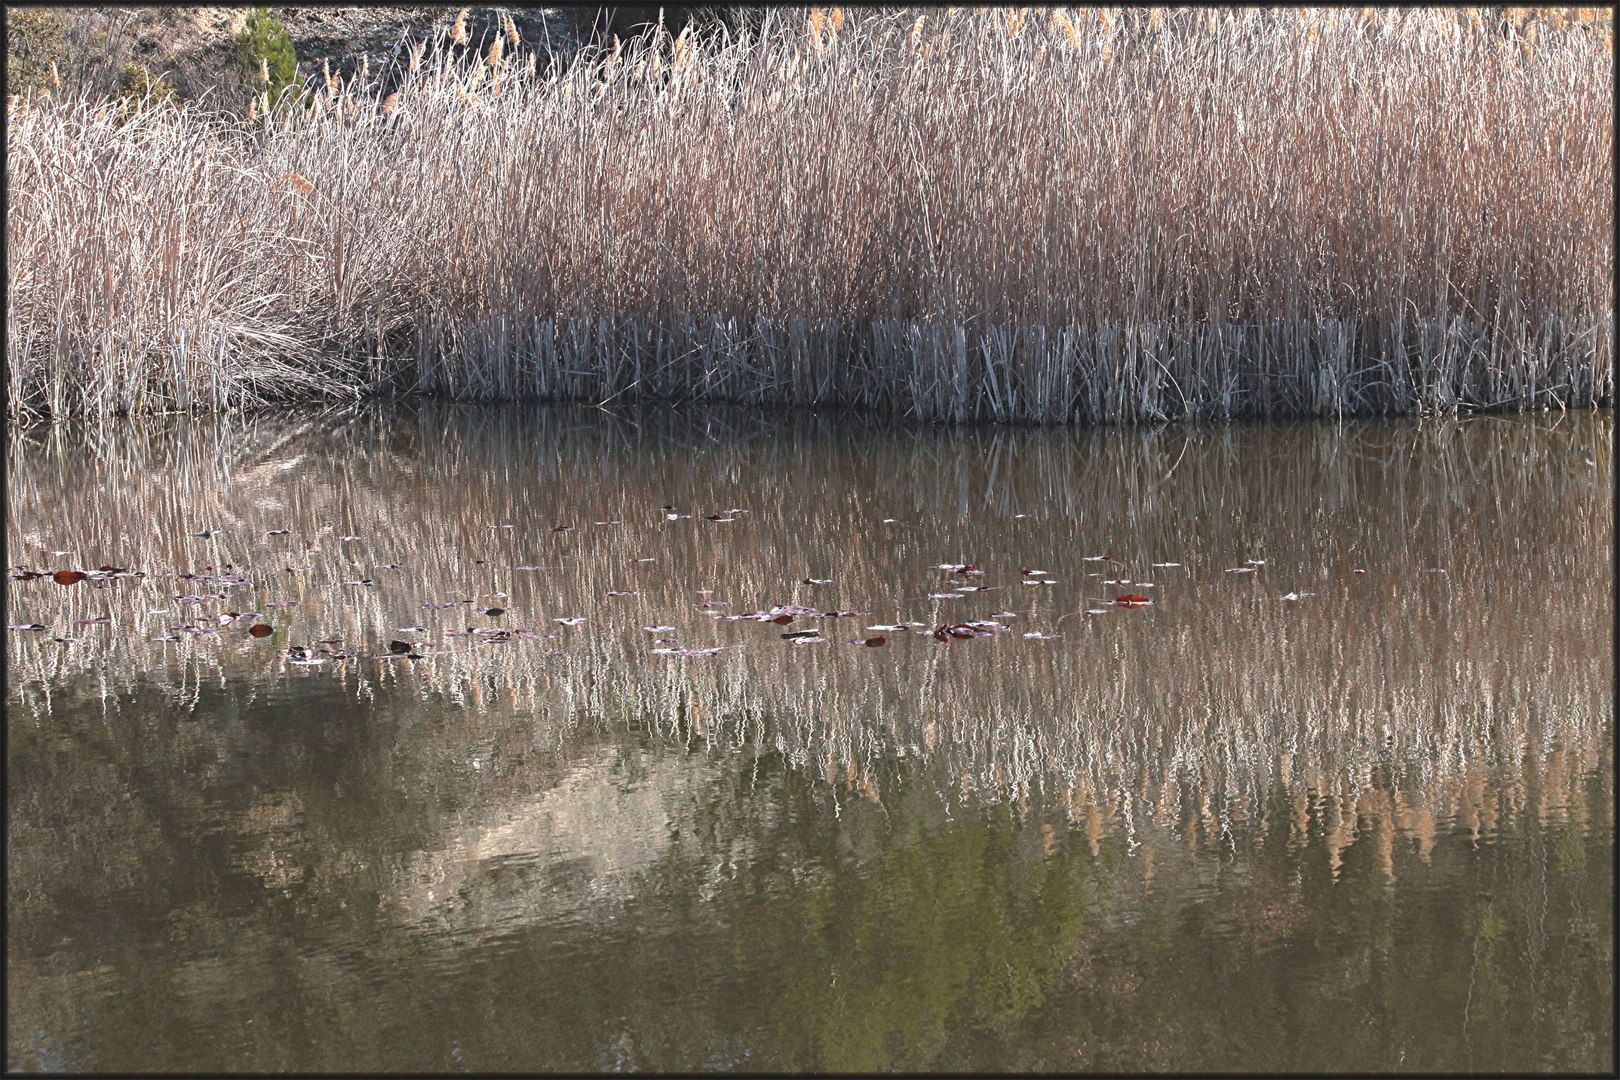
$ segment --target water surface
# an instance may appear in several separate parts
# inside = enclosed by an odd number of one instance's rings
[[[146,577],[8,583],[7,633],[8,1068],[63,1070],[1526,1070],[1613,1070],[1612,414],[1324,425],[1034,431],[899,429],[845,416],[429,406],[288,418],[163,420],[11,432],[6,561],[43,569],[129,567]],[[724,618],[783,607],[862,613],[771,622]],[[931,630],[970,621],[989,636],[938,640]],[[379,660],[399,640],[419,657]]]

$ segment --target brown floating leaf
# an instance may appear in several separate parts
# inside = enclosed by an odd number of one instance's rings
[[[394,654],[405,655],[411,653],[414,647],[412,643],[396,640],[389,642],[389,651]]]
[[[886,645],[886,637],[882,636],[875,636],[864,639],[862,643],[867,647],[881,647]]]
[[[248,631],[250,635],[256,638],[263,638],[269,636],[273,633],[273,628],[267,624],[260,623],[250,627]]]
[[[776,617],[770,621],[780,625],[786,625],[792,622],[795,617],[789,614],[785,614]]]
[[[67,586],[86,580],[87,575],[81,572],[72,570],[56,571],[52,576],[56,584]]]

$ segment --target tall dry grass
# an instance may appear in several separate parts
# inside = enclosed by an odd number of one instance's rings
[[[9,111],[8,415],[218,407],[282,398],[415,390],[461,399],[532,397],[602,402],[651,397],[862,406],[925,420],[1062,422],[1584,406],[1612,401],[1613,61],[1607,30],[1573,19],[1538,20],[1511,34],[1465,10],[931,9],[918,15],[776,11],[756,34],[651,34],[546,65],[520,52],[419,42],[398,85],[327,83],[240,126],[185,108],[14,101]]]

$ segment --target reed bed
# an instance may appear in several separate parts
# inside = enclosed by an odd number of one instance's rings
[[[448,39],[414,43],[388,81],[318,83],[297,100],[256,106],[246,124],[185,107],[13,99],[9,108],[8,415],[216,409],[290,398],[420,392],[462,400],[692,398],[745,403],[854,406],[926,421],[1097,422],[1589,406],[1612,401],[1613,73],[1609,29],[1561,17],[1515,35],[1467,10],[953,9],[907,13],[774,11],[757,32],[657,33],[592,49],[568,64],[501,45],[461,51]]]

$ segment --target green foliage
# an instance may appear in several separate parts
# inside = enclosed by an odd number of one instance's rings
[[[236,37],[237,55],[245,84],[256,91],[267,91],[272,101],[297,81],[297,60],[285,23],[265,8],[254,8],[247,18],[244,28]]]
[[[40,92],[50,88],[50,64],[52,60],[60,60],[64,56],[65,21],[62,11],[46,8],[8,8],[6,17],[7,29],[7,93]]]
[[[154,77],[149,68],[141,64],[131,63],[125,65],[120,76],[118,90],[119,96],[129,98],[152,99],[165,102],[174,101],[177,96],[176,89],[161,75]]]

